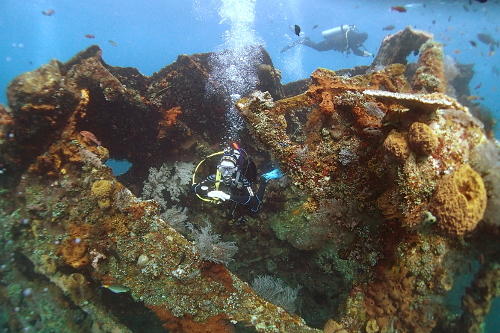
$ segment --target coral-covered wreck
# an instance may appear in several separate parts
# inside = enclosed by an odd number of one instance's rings
[[[467,91],[467,76],[451,83],[446,80],[441,46],[428,34],[408,28],[385,39],[372,65],[337,72],[318,68],[308,80],[281,86],[279,73],[263,49],[261,63],[254,63],[259,79],[256,91],[235,103],[249,130],[243,137],[247,149],[255,157],[261,171],[273,160],[287,176],[270,184],[262,214],[228,222],[220,210],[187,194],[186,190],[162,185],[160,173],[180,173],[186,161],[199,161],[217,150],[228,98],[221,93],[206,93],[211,67],[208,54],[184,55],[149,78],[134,69],[107,66],[97,45],[89,48],[65,63],[54,60],[36,70],[18,76],[8,87],[9,108],[0,108],[1,196],[1,308],[10,317],[2,324],[13,332],[25,329],[67,332],[417,332],[478,332],[499,288],[500,163],[498,145],[482,122],[471,114],[465,95],[454,99],[444,94],[453,83],[456,91]],[[263,274],[277,275],[289,285],[301,286],[297,314],[282,304],[273,304],[246,283]],[[240,251],[232,258],[209,260],[192,238],[219,239],[207,229],[187,228],[176,220],[185,212],[192,225],[212,225],[227,243],[211,243],[210,251],[231,251],[232,241]],[[475,272],[474,280],[462,296],[461,310],[455,313],[444,303],[457,275]],[[109,159],[129,161],[134,166],[118,178],[104,162]],[[142,183],[148,179],[149,193],[172,194],[165,201],[140,199]],[[415,50],[420,50],[418,64],[407,64],[406,57]],[[155,169],[168,162],[171,167],[169,172]],[[81,131],[93,132],[101,143]]]

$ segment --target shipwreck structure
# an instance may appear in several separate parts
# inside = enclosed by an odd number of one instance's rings
[[[249,130],[244,136],[248,152],[263,157],[255,160],[262,170],[268,162],[279,166],[287,177],[270,185],[262,214],[228,222],[217,209],[189,195],[166,201],[168,206],[182,205],[191,224],[211,225],[224,241],[234,242],[240,252],[227,260],[207,260],[196,241],[201,234],[214,241],[209,250],[218,255],[227,250],[207,228],[194,233],[176,223],[159,202],[139,197],[149,170],[166,162],[199,161],[217,150],[227,97],[221,93],[205,91],[211,68],[207,54],[184,55],[149,78],[132,68],[116,68],[103,62],[99,46],[92,46],[65,63],[54,60],[36,70],[16,77],[8,87],[9,107],[0,107],[1,216],[0,231],[2,312],[10,314],[5,323],[12,332],[29,328],[69,332],[362,332],[478,332],[499,288],[500,162],[498,144],[467,106],[444,94],[447,86],[441,46],[428,34],[408,28],[385,39],[373,65],[345,71],[316,70],[308,80],[283,86],[268,54],[260,47],[262,63],[254,63],[259,79],[256,91],[235,103]],[[297,313],[271,302],[250,287],[251,278],[266,274],[278,276],[291,286],[301,285]],[[462,298],[461,313],[452,314],[444,299],[452,288],[455,275],[466,270],[476,276]],[[105,163],[109,159],[130,161],[132,169],[117,178]],[[406,64],[406,56],[419,49],[418,64]],[[159,186],[151,176],[149,186]]]

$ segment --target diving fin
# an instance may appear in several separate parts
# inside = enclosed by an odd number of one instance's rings
[[[277,168],[273,170],[264,174],[261,176],[265,181],[269,181],[273,179],[279,178],[285,175]]]
[[[283,48],[280,52],[281,53],[283,53],[296,46],[303,43],[304,42],[304,38],[299,38],[299,39]]]

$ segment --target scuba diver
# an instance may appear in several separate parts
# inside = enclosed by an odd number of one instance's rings
[[[260,185],[258,190],[255,194],[250,184],[256,181],[256,169],[255,165],[248,156],[246,152],[241,148],[237,144],[233,143],[233,147],[226,147],[223,152],[216,153],[209,156],[198,164],[193,175],[193,182],[192,186],[194,191],[199,198],[205,201],[213,202],[218,204],[224,201],[228,200],[235,203],[231,214],[234,219],[234,213],[238,205],[245,205],[249,207],[252,212],[257,212],[261,206],[265,190],[268,182],[272,179],[279,178],[283,176],[279,169],[275,169],[265,174],[260,177]],[[218,164],[216,173],[210,175],[204,180],[198,183],[195,182],[195,176],[198,168],[207,158],[222,154],[222,156]]]
[[[321,42],[317,43],[306,37],[302,37],[298,40],[282,49],[279,53],[282,53],[299,44],[305,45],[319,51],[326,51],[333,50],[348,54],[352,51],[355,55],[364,57],[373,56],[373,55],[365,50],[365,51],[360,50],[360,46],[364,48],[363,44],[368,38],[368,33],[358,33],[356,27],[353,25],[341,25],[343,26],[323,31],[322,35],[325,40]]]

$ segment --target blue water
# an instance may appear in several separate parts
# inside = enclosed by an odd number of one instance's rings
[[[111,65],[135,67],[148,76],[174,61],[179,54],[200,53],[223,49],[227,42],[227,33],[235,23],[234,12],[238,13],[237,22],[243,19],[255,41],[264,45],[271,56],[275,66],[282,71],[284,83],[308,77],[317,67],[336,69],[370,64],[373,59],[341,54],[333,51],[318,52],[301,45],[280,55],[282,48],[296,39],[290,27],[297,23],[305,35],[318,42],[322,40],[321,31],[344,24],[353,24],[370,35],[364,46],[372,53],[376,53],[384,36],[389,33],[381,28],[391,24],[397,28],[392,33],[408,25],[432,32],[437,40],[444,44],[445,53],[461,63],[474,63],[476,74],[470,85],[473,93],[485,98],[482,103],[498,117],[500,100],[496,91],[500,77],[492,72],[493,65],[500,69],[500,51],[488,57],[489,46],[477,41],[477,33],[488,33],[496,40],[500,40],[500,27],[496,21],[500,16],[500,3],[491,0],[484,4],[474,1],[429,1],[421,2],[395,1],[279,0],[152,0],[144,1],[122,0],[1,0],[0,8],[0,103],[6,103],[5,89],[9,81],[22,72],[33,70],[53,58],[65,61],[89,45],[98,44],[103,50],[103,59]],[[406,5],[408,10],[405,14],[389,10],[393,5]],[[56,11],[51,17],[41,12],[50,8]],[[478,42],[476,49],[469,43],[470,39]],[[95,35],[94,39],[85,38],[86,34]],[[117,47],[112,46],[108,40],[116,41]],[[233,11],[233,16],[228,19],[228,12]]]

